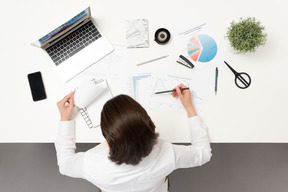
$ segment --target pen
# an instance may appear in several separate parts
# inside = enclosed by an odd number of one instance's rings
[[[160,94],[165,93],[174,92],[177,90],[175,89],[171,90],[169,90],[165,91],[157,92],[154,94]],[[180,90],[187,90],[190,88],[188,87],[186,88],[180,88]]]
[[[167,55],[157,58],[147,61],[137,64],[137,66],[138,66],[148,63],[161,59],[168,57],[170,55]]]
[[[218,77],[218,67],[216,67],[215,74],[215,95],[217,95],[217,91]]]

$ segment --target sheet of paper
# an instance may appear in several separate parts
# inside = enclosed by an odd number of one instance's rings
[[[95,81],[87,80],[77,88],[75,93],[74,96],[74,105],[80,108],[84,108],[86,107],[98,97],[101,93],[107,89],[107,83],[102,80],[102,82],[96,83]]]
[[[107,86],[106,81],[103,81],[103,83],[101,81],[101,84],[105,84],[104,83],[106,84],[106,89],[98,96],[97,97],[94,101],[89,104],[86,108],[91,121],[94,127],[100,125],[101,112],[103,107],[106,102],[107,101],[112,98],[112,95],[109,88]]]
[[[113,95],[114,96],[121,94],[125,94],[131,96],[129,97],[133,97],[133,92],[131,78],[130,74],[128,75],[122,75],[108,76],[107,79],[109,85]]]
[[[138,100],[138,93],[139,83],[142,79],[146,78],[151,77],[151,73],[140,73],[142,74],[138,74],[131,77],[132,78],[133,94],[133,98],[136,100]]]
[[[131,71],[129,55],[127,50],[126,45],[120,44],[113,44],[114,48],[114,51],[98,62],[93,65],[83,72],[77,76],[72,80],[78,84],[84,79],[89,79],[93,78],[98,79],[106,79],[110,88],[112,92],[113,96],[120,94],[126,94],[132,97],[133,93],[132,94],[131,79]]]
[[[180,25],[174,28],[174,34],[179,46],[181,54],[192,62],[195,66],[194,70],[195,70],[207,67],[214,67],[218,66],[223,65],[223,58],[221,49],[210,26],[208,21],[204,18],[199,18],[191,22],[186,24]]]
[[[204,108],[206,91],[201,87],[206,84],[206,82],[200,83],[196,83],[197,75],[191,77],[190,74],[171,74],[173,73],[168,74],[152,73],[152,75],[148,77],[140,79],[137,85],[137,100],[146,110],[151,111],[162,111],[180,113],[186,113],[182,105],[180,100],[171,96],[171,93],[156,94],[154,92],[171,90],[181,83],[188,87],[191,93],[191,98],[196,111],[200,116],[203,112]]]
[[[131,70],[130,64],[130,60],[128,52],[126,46],[122,44],[113,44],[114,50],[113,52],[94,64],[86,70],[79,75],[81,76],[85,76],[93,74],[100,74],[102,73],[106,75],[119,75],[130,74]]]

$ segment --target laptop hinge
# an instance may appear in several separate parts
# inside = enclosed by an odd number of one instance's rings
[[[76,30],[83,26],[85,24],[92,19],[88,18],[86,19],[85,19],[75,26],[73,28],[69,29],[70,30],[66,32],[60,36],[48,43],[44,46],[42,48],[46,50],[47,49],[55,44],[64,38],[72,33]]]

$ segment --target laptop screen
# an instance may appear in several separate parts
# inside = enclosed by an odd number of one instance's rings
[[[90,7],[88,7],[88,8],[81,12],[71,19],[57,28],[52,31],[41,38],[32,44],[33,45],[38,47],[42,47],[46,45],[48,43],[52,41],[63,34],[68,31],[75,26],[81,22],[85,19],[90,17]]]

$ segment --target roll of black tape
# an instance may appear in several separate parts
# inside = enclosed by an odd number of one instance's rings
[[[170,39],[170,33],[167,29],[163,28],[158,29],[155,33],[155,40],[157,43],[162,45],[167,43]]]

